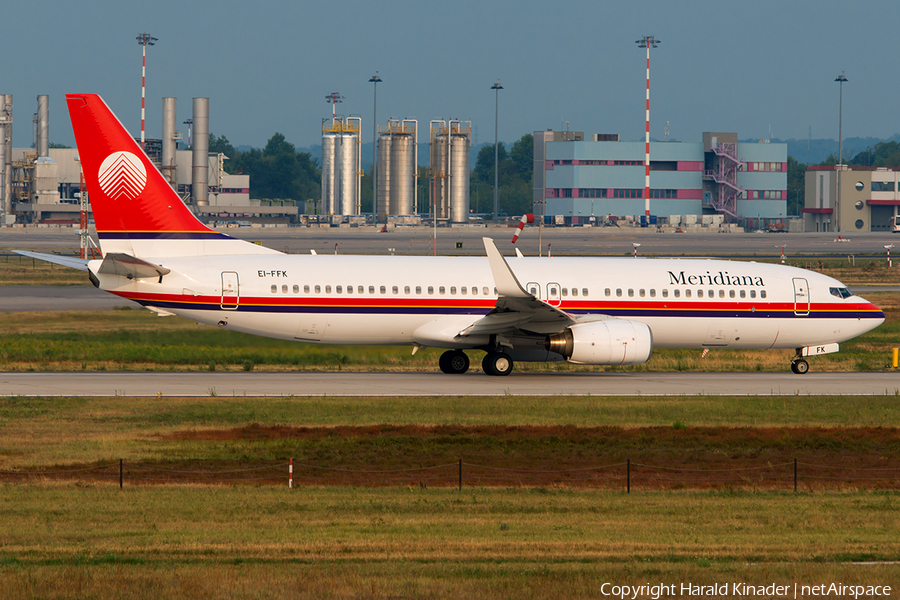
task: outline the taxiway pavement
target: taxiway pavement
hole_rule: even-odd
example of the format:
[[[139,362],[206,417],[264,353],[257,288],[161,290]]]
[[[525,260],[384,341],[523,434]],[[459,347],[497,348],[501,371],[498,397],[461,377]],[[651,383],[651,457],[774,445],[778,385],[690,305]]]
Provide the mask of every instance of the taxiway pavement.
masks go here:
[[[507,377],[491,377],[474,370],[464,375],[446,375],[439,373],[256,373],[204,372],[182,373],[160,372],[126,372],[0,373],[0,396],[110,396],[133,397],[172,396],[249,396],[291,397],[352,396],[551,396],[570,395],[593,396],[667,396],[718,395],[734,396],[809,395],[900,395],[900,376],[896,373],[809,373],[803,376],[790,373],[556,373],[549,374],[515,373]]]

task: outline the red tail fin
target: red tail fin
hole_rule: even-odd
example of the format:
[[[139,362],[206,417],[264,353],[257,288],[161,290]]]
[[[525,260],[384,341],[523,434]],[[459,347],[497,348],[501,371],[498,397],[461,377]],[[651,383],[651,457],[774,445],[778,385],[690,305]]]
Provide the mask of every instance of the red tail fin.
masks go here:
[[[211,238],[222,236],[196,219],[101,98],[92,94],[69,94],[66,98],[99,238],[104,239],[185,239]]]

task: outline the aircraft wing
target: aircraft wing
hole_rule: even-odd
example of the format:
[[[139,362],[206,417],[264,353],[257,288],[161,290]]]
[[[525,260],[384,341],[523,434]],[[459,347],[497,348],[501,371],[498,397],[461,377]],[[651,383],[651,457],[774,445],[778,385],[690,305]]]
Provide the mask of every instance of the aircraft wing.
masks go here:
[[[161,282],[163,276],[171,272],[171,270],[163,266],[154,264],[124,253],[113,253],[111,252],[106,254],[103,261],[98,269],[98,273],[105,274],[115,275],[132,279],[136,277],[159,277]]]
[[[87,266],[88,260],[79,258],[26,251],[15,250],[13,252],[20,255],[37,259],[75,269],[86,271],[88,270]]]
[[[528,334],[550,334],[557,333],[578,321],[575,317],[537,298],[524,289],[499,251],[491,238],[483,238],[485,248],[498,294],[496,306],[492,311],[460,332],[459,336],[511,333],[518,330]]]

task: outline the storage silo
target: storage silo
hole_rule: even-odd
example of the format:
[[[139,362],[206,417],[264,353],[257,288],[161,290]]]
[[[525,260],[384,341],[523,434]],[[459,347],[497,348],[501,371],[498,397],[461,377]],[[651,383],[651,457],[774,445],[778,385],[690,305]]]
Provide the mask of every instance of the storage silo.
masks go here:
[[[330,126],[328,132],[323,125],[322,148],[321,204],[322,208],[322,214],[329,215],[335,214],[337,190],[337,172],[336,149],[338,136],[330,131]]]
[[[449,179],[450,185],[450,218],[452,223],[468,223],[469,216],[470,196],[469,165],[471,126],[470,122],[450,121],[450,175]]]
[[[379,222],[386,222],[387,215],[391,214],[390,209],[391,175],[391,149],[393,140],[391,136],[382,130],[378,138],[377,198],[379,206],[373,208]]]
[[[336,207],[336,213],[343,215],[353,215],[357,214],[358,168],[358,134],[346,131],[339,136],[336,152],[340,179],[339,192],[339,203]]]
[[[446,188],[447,170],[449,166],[447,159],[447,127],[444,121],[437,120],[430,123],[430,163],[432,207],[429,208],[433,218],[444,219],[449,217]]]

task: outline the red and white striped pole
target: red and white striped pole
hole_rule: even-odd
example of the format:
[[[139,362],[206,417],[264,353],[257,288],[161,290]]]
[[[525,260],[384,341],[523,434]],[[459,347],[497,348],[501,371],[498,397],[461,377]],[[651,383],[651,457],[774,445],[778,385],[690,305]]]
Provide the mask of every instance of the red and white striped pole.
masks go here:
[[[145,149],[145,84],[146,62],[146,49],[147,45],[153,46],[157,39],[146,32],[138,35],[136,39],[142,47],[142,91],[141,114],[141,148]]]
[[[535,220],[534,214],[524,214],[519,223],[512,239],[512,243],[516,243],[519,236],[522,232],[526,224],[533,224]]]
[[[292,490],[293,478],[293,460],[291,457],[289,460],[289,490]]]
[[[646,48],[646,105],[645,112],[646,116],[645,125],[645,189],[644,193],[645,207],[646,225],[649,226],[650,216],[650,47],[656,48],[659,43],[653,36],[646,36],[635,42],[642,48]]]

